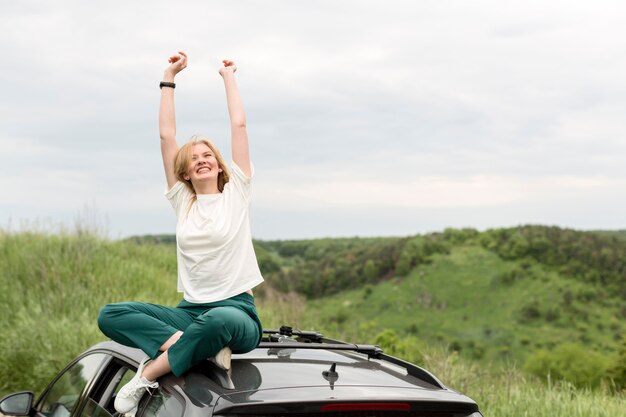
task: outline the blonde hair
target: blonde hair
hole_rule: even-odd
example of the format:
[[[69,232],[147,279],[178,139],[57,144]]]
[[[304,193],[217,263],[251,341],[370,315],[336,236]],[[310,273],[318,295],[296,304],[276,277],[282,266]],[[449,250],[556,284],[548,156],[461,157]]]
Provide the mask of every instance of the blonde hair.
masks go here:
[[[213,153],[222,171],[218,175],[217,182],[219,192],[223,192],[224,186],[230,180],[230,175],[226,164],[220,152],[213,142],[206,138],[199,137],[194,135],[189,141],[178,150],[175,161],[175,174],[177,179],[186,185],[193,195],[188,210],[197,199],[196,192],[191,181],[192,180],[185,179],[191,162],[193,157],[193,147],[196,145],[203,144],[209,147]]]

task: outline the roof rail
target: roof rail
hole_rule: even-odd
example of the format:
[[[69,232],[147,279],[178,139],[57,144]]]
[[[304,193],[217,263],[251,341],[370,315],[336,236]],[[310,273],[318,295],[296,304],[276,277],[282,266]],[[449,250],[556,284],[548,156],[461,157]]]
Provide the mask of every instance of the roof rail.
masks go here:
[[[309,331],[293,330],[292,327],[286,326],[281,326],[281,328],[277,330],[267,329],[263,329],[263,334],[269,335],[267,340],[271,339],[272,335],[289,337],[296,336],[300,339],[305,342],[315,342],[320,343],[323,339],[322,333],[315,331]]]
[[[418,366],[406,361],[384,353],[383,349],[376,345],[353,344],[338,340],[323,337],[322,333],[315,331],[308,331],[294,330],[290,327],[286,326],[281,326],[280,330],[271,330],[269,329],[262,332],[269,336],[257,346],[260,348],[267,348],[286,347],[287,344],[290,348],[307,349],[318,349],[347,350],[367,354],[369,358],[373,358],[386,361],[406,369],[407,373],[412,376],[425,381],[441,388],[446,388],[444,384],[436,378],[433,374]],[[295,335],[297,339],[290,338]]]
[[[267,348],[286,347],[302,349],[317,349],[340,350],[348,350],[366,354],[371,357],[377,357],[378,354],[383,352],[380,347],[373,345],[362,345],[343,343],[334,344],[332,343],[324,343],[304,342],[294,341],[290,342],[286,341],[287,342],[262,342],[257,346],[260,348]]]

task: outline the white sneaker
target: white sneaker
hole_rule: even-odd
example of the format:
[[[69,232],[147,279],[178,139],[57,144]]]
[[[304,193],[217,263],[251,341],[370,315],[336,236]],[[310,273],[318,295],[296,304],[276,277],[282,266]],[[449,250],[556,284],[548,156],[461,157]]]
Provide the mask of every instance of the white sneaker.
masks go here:
[[[150,381],[143,377],[141,375],[145,366],[150,360],[144,360],[140,365],[135,375],[127,384],[122,387],[115,398],[114,405],[115,410],[119,413],[124,414],[136,408],[141,398],[148,388],[154,389],[158,387],[158,382],[154,381]]]
[[[213,357],[208,359],[215,364],[220,368],[224,370],[229,370],[231,366],[231,360],[232,350],[227,346],[222,349]]]

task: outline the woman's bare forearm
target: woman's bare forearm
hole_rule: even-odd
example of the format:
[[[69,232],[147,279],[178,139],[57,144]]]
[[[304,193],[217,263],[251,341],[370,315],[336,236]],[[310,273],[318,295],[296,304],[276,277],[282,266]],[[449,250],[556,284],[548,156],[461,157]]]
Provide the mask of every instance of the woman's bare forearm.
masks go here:
[[[227,60],[223,60],[224,66],[220,70],[220,74],[222,75],[224,82],[231,129],[231,138],[232,156],[233,160],[241,169],[246,176],[251,176],[252,173],[245,113],[242,101],[234,74],[236,70],[235,62]]]
[[[159,113],[159,131],[161,140],[175,140],[176,134],[175,106],[174,103],[174,88],[166,87],[161,88],[161,93]],[[175,76],[169,72],[165,71],[163,79],[164,82],[174,82]]]
[[[246,119],[243,105],[235,77],[233,72],[226,72],[223,76],[225,86],[228,109],[231,127],[232,126],[246,127]]]
[[[175,160],[178,149],[176,141],[176,125],[174,99],[174,85],[170,86],[161,86],[161,92],[159,114],[159,130],[161,142],[161,150],[164,168],[168,185],[170,188],[176,183],[175,166]],[[163,82],[170,83],[174,83],[175,76],[187,66],[187,56],[183,51],[177,54],[171,56],[168,60],[170,64],[164,73]]]

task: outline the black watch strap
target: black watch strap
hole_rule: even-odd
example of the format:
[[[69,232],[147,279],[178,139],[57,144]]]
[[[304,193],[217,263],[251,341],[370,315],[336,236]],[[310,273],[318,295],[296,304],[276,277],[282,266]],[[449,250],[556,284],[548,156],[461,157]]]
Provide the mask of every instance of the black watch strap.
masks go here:
[[[160,89],[164,88],[162,87],[166,87],[175,88],[176,86],[176,84],[172,82],[165,82],[161,81],[159,85]]]

